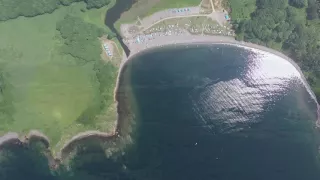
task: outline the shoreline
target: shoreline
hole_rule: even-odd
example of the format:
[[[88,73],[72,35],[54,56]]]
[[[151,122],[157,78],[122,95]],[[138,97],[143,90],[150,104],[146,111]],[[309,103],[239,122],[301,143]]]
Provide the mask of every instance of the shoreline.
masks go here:
[[[110,132],[105,132],[93,130],[84,131],[77,134],[73,136],[73,137],[63,144],[62,148],[55,154],[52,154],[52,150],[49,149],[50,145],[50,141],[48,137],[44,134],[37,130],[30,130],[27,135],[19,134],[16,132],[8,132],[2,136],[0,136],[0,150],[8,146],[13,145],[18,145],[25,146],[29,145],[29,142],[34,141],[42,142],[45,146],[47,154],[47,157],[49,160],[50,167],[55,168],[63,161],[67,158],[74,149],[74,148],[79,142],[94,138],[101,139],[104,141],[108,141],[118,137],[120,137],[119,131],[120,129],[119,108],[120,110],[119,103],[120,100],[118,96],[119,92],[119,80],[122,73],[122,67],[123,63],[127,58],[125,52],[123,52],[123,58],[120,66],[119,67],[116,84],[114,91],[114,101],[117,108],[117,117],[115,120],[114,129]]]
[[[47,148],[49,148],[50,142],[49,138],[38,130],[30,130],[28,134],[22,137],[19,137],[19,134],[15,132],[9,132],[4,135],[0,137],[0,149],[4,146],[8,145],[9,144],[28,144],[33,141],[38,141],[42,142],[45,146]]]
[[[258,50],[275,55],[287,61],[296,68],[300,75],[301,80],[307,91],[315,102],[317,106],[317,119],[315,122],[316,127],[320,128],[320,106],[318,103],[315,95],[307,81],[302,71],[296,62],[292,59],[286,55],[279,51],[260,45],[242,41],[237,41],[234,37],[228,36],[203,35],[193,35],[189,33],[185,33],[181,35],[174,35],[153,37],[153,38],[146,41],[146,43],[139,44],[133,43],[128,43],[127,45],[131,51],[131,53],[127,59],[120,68],[126,64],[130,60],[137,56],[142,54],[159,48],[166,47],[174,45],[174,46],[187,45],[215,44],[221,44],[241,47],[244,48],[248,48],[252,50]]]
[[[166,47],[174,45],[189,45],[212,44],[223,44],[264,51],[276,55],[289,62],[297,69],[301,76],[302,81],[308,92],[316,102],[318,111],[318,118],[315,122],[316,127],[320,127],[320,107],[316,100],[315,96],[305,78],[300,68],[293,60],[282,53],[264,46],[245,42],[236,41],[233,37],[219,36],[209,36],[193,35],[188,34],[188,35],[167,36],[161,37],[156,37],[143,44],[132,44],[128,46],[131,51],[131,53],[128,58],[124,53],[123,58],[119,68],[114,91],[114,102],[116,103],[117,111],[117,119],[116,117],[114,128],[112,132],[108,132],[94,131],[90,130],[79,133],[67,141],[56,155],[50,157],[57,163],[59,163],[65,159],[73,151],[75,146],[81,141],[86,139],[97,138],[102,139],[105,141],[120,137],[121,131],[120,125],[122,120],[120,117],[122,112],[119,106],[120,98],[119,99],[120,89],[120,82],[123,71],[128,62],[129,62],[136,57],[142,54],[162,47]],[[50,141],[48,137],[36,130],[30,130],[28,135],[21,138],[18,133],[10,132],[0,137],[0,149],[9,144],[18,144],[27,145],[32,140],[40,141],[44,143],[45,147],[49,150]]]

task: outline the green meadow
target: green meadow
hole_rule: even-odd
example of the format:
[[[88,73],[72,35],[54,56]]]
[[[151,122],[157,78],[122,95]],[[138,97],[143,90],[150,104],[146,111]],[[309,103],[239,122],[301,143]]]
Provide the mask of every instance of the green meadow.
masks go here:
[[[120,25],[124,23],[131,23],[136,21],[138,17],[143,18],[159,11],[172,8],[182,8],[187,7],[196,6],[200,5],[201,1],[201,0],[149,0],[137,0],[135,4],[127,11],[122,14],[120,19],[115,23],[115,27],[119,32],[120,30]]]
[[[98,36],[107,35],[108,30],[104,25],[104,16],[108,6],[97,9],[87,10],[85,3],[76,3],[69,6],[60,7],[51,14],[46,14],[30,18],[20,17],[16,19],[0,22],[0,136],[10,131],[23,134],[32,129],[40,130],[50,138],[52,150],[56,151],[60,149],[65,142],[77,133],[90,130],[112,131],[116,117],[116,110],[113,98],[113,92],[118,68],[106,61],[102,61],[100,57],[102,50]],[[68,20],[74,22],[65,32],[57,30],[57,24],[64,23],[63,27],[67,27]],[[66,18],[70,14],[76,21]],[[89,30],[97,30],[96,35]]]
[[[171,8],[181,8],[193,6],[197,6],[202,2],[199,0],[174,0],[176,1],[168,0],[162,0],[160,1],[148,11],[149,16],[150,15],[158,11],[159,11]]]

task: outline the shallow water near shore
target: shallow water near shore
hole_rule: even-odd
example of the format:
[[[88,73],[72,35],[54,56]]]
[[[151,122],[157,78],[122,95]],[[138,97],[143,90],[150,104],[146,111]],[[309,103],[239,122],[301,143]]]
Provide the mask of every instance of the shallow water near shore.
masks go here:
[[[158,179],[175,180],[179,179],[190,180],[268,180],[272,179],[287,180],[318,180],[320,176],[320,159],[319,154],[320,136],[319,131],[315,126],[317,115],[317,107],[316,103],[302,81],[300,72],[287,61],[275,55],[258,50],[230,45],[214,44],[168,46],[144,52],[133,57],[124,67],[119,81],[120,85],[117,97],[119,101],[120,132],[121,138],[112,142],[113,149],[122,137],[127,137],[133,142],[128,144],[121,151],[110,156],[105,156],[106,151],[90,140],[83,152],[71,162],[71,173],[51,173],[44,158],[30,149],[21,148],[21,154],[19,149],[15,148],[13,153],[17,154],[11,164],[1,164],[9,168],[0,169],[0,178],[3,171],[19,180],[27,177],[31,179],[67,179],[74,176],[85,179]],[[125,119],[129,110],[134,114]],[[20,171],[27,166],[31,170],[25,171]]]

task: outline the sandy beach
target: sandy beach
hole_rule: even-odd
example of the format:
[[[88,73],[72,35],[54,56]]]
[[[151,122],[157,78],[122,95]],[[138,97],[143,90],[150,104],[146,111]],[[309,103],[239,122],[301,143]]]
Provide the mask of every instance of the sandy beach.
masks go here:
[[[228,44],[240,46],[253,48],[265,51],[274,54],[283,58],[290,61],[295,64],[295,67],[298,67],[294,61],[282,53],[264,46],[259,45],[241,41],[237,41],[233,38],[235,37],[227,36],[209,36],[197,35],[193,35],[186,33],[178,35],[160,36],[156,36],[142,43],[133,43],[127,44],[131,52],[130,57],[134,55],[147,49],[158,47],[162,47],[168,45],[194,44],[199,44],[203,43],[205,44],[209,43],[214,44]]]
[[[235,40],[234,37],[228,36],[213,36],[193,35],[185,33],[184,34],[164,36],[156,36],[151,39],[149,39],[142,43],[132,43],[134,41],[129,41],[130,43],[127,44],[131,52],[128,59],[129,59],[138,54],[146,51],[152,49],[166,46],[170,45],[197,44],[226,44],[233,45],[245,48],[249,48],[261,50],[266,52],[271,53],[289,61],[300,73],[303,78],[303,74],[299,66],[292,59],[280,52],[270,48],[263,46],[247,42],[239,41]],[[315,99],[315,96],[312,91],[311,95],[312,93]],[[306,82],[306,86],[310,87]]]

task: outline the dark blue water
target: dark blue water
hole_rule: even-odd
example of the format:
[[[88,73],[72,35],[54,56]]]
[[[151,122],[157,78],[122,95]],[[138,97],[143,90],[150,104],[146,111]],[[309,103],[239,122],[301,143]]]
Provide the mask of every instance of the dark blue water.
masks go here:
[[[319,134],[315,128],[316,112],[316,104],[304,86],[299,73],[290,63],[276,56],[260,51],[225,45],[201,45],[197,47],[171,47],[151,51],[135,57],[128,65],[124,73],[126,77],[130,78],[133,93],[136,100],[135,117],[136,128],[132,135],[135,147],[127,151],[127,168],[136,173],[137,179],[165,179],[204,180],[208,179],[221,180],[266,180],[319,179]]]
[[[23,180],[27,179],[38,180],[107,180],[235,180],[316,180],[320,179],[319,130],[315,128],[317,109],[313,96],[305,86],[297,69],[287,61],[271,54],[257,50],[227,45],[206,45],[173,47],[172,46],[143,53],[135,57],[127,63],[121,76],[119,97],[120,117],[125,116],[129,107],[133,113],[132,119],[121,120],[120,137],[115,141],[104,143],[94,138],[79,146],[77,154],[55,170],[50,169],[42,146],[36,145],[22,147],[14,145],[6,150],[0,149],[0,180]]]

